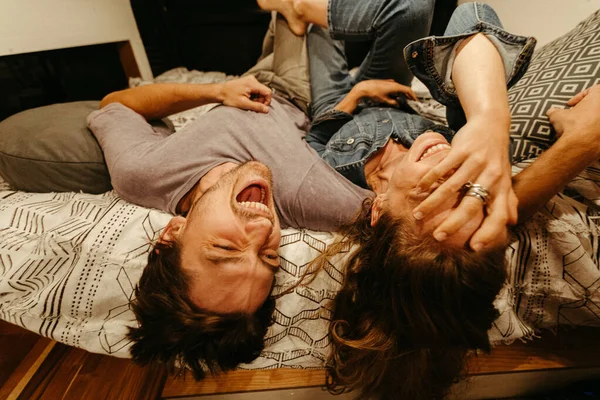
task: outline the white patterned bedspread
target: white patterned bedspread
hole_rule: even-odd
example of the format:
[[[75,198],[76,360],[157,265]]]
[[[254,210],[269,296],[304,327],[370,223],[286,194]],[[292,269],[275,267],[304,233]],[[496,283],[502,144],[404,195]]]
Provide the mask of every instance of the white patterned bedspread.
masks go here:
[[[76,346],[92,352],[128,357],[129,342],[125,337],[127,327],[137,323],[129,306],[134,287],[144,267],[150,244],[170,219],[170,215],[130,204],[111,192],[101,195],[66,193],[35,194],[13,191],[0,182],[0,318],[66,344]],[[597,200],[600,196],[598,168],[590,168],[571,185],[579,193],[572,197],[561,195],[555,197],[542,212],[515,233],[515,238],[506,253],[510,264],[510,279],[495,303],[502,314],[489,334],[494,342],[509,342],[518,338],[531,338],[536,328],[553,328],[559,324],[600,325],[600,284]],[[278,367],[321,368],[329,350],[327,331],[333,299],[343,277],[342,261],[338,258],[307,287],[302,286],[277,300],[275,323],[267,333],[265,350],[257,360],[244,368],[274,368]],[[313,258],[320,254],[333,239],[332,234],[290,229],[283,231],[280,251],[281,268],[277,275],[276,294],[296,281]],[[176,125],[181,126],[204,112],[206,108],[176,116]],[[185,70],[176,70],[166,77],[185,76]]]

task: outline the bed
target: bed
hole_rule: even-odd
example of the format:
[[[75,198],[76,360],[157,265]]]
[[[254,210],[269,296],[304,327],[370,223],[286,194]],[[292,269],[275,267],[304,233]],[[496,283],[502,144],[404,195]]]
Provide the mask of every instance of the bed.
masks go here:
[[[0,187],[0,318],[62,343],[97,353],[127,358],[130,344],[125,335],[128,326],[137,324],[129,305],[152,242],[170,218],[168,214],[130,204],[111,192],[95,195],[80,193],[30,193],[14,190],[4,181]],[[493,342],[499,345],[536,338],[542,328],[556,329],[560,325],[600,326],[599,216],[600,182],[599,165],[594,165],[579,176],[564,193],[557,196],[531,221],[516,231],[506,255],[511,267],[509,280],[495,302],[501,314],[489,334]],[[118,43],[123,49],[124,68],[131,77],[130,86],[163,82],[187,82],[206,83],[229,79],[223,74],[175,69],[153,79],[129,5],[124,1],[112,0],[103,2],[63,2],[77,12],[77,18],[55,19],[56,26],[48,26],[50,18],[41,18],[57,8],[32,7],[31,1],[11,5],[0,18],[0,55],[12,54],[98,43]],[[239,366],[241,370],[292,368],[297,370],[320,371],[328,353],[327,329],[333,298],[343,279],[343,253],[311,283],[278,299],[274,323],[265,338],[266,346],[260,357],[251,364]],[[568,93],[600,81],[598,69],[567,59],[556,63],[556,69],[575,73],[570,86],[550,85],[542,72],[553,69],[545,55],[561,52],[582,54],[582,60],[598,57],[590,43],[596,43],[600,16],[597,12],[575,31],[577,38],[588,38],[577,47],[572,35],[552,43],[532,66],[530,75],[512,90],[513,133],[527,131],[527,135],[518,135],[514,152],[520,162],[515,167],[515,173],[541,151],[552,133],[536,122],[544,112],[531,106],[533,99],[555,94],[536,102],[546,107],[568,98]],[[310,262],[336,238],[333,233],[288,229],[282,232],[281,251],[281,271],[277,272],[275,294],[294,284]],[[414,83],[422,102],[413,105],[422,113],[437,121],[443,118],[443,109],[432,101],[427,92]],[[177,130],[209,110],[210,105],[170,117]],[[33,31],[14,22],[23,19],[40,28]],[[91,15],[95,25],[87,30],[81,21]],[[66,34],[69,30],[86,32],[78,36]],[[42,32],[55,32],[39,41]],[[37,10],[25,17],[22,10]],[[540,87],[538,91],[527,90],[529,86]]]

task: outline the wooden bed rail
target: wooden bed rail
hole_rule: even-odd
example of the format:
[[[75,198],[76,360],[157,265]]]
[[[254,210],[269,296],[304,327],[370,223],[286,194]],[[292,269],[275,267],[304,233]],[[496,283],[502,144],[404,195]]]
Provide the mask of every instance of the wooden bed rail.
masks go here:
[[[267,371],[251,370],[239,370],[197,382],[189,376],[186,380],[169,377],[161,365],[138,367],[129,360],[94,354],[55,342],[0,320],[0,399],[29,399],[54,398],[95,400],[118,399],[152,399],[232,393],[247,393],[254,396],[257,391],[280,389],[294,389],[322,387],[325,381],[325,370],[276,369]],[[530,380],[532,374],[555,373],[551,380],[562,374],[562,382],[572,382],[573,378],[565,379],[565,375],[588,371],[600,379],[600,328],[595,328],[562,329],[557,336],[551,332],[545,332],[542,338],[526,343],[516,342],[509,346],[503,345],[495,347],[491,354],[474,357],[468,365],[469,374],[476,379],[487,380],[499,380],[503,386],[516,380]],[[523,394],[523,388],[517,384],[514,393]]]
[[[562,369],[600,367],[600,328],[578,328],[576,329],[562,329],[558,334],[548,331],[544,332],[542,338],[538,338],[526,343],[517,341],[510,345],[500,345],[495,347],[489,355],[481,355],[471,358],[468,367],[469,375],[480,375]],[[189,376],[184,379],[168,377],[163,389],[162,396],[167,398],[172,397],[228,393],[323,386],[325,382],[325,371],[321,369],[313,370],[275,369],[263,371],[257,370],[235,371],[215,377],[211,377],[198,382]]]

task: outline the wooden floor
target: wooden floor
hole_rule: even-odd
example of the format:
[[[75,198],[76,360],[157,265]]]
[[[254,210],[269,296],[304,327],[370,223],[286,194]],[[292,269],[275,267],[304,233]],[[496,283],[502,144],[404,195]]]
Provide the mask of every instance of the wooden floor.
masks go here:
[[[226,375],[197,382],[190,378],[184,380],[168,377],[166,371],[160,366],[137,367],[128,360],[99,355],[63,345],[42,337],[0,320],[0,399],[155,399],[210,394],[319,386],[323,384],[325,375],[323,370],[306,371],[302,370],[236,371]],[[600,342],[597,329],[579,329],[573,331],[563,332],[557,336],[549,333],[543,340],[536,340],[526,345],[519,342],[512,345],[497,347],[491,356],[480,356],[470,362],[469,370],[472,375],[483,375],[558,369],[600,367]]]

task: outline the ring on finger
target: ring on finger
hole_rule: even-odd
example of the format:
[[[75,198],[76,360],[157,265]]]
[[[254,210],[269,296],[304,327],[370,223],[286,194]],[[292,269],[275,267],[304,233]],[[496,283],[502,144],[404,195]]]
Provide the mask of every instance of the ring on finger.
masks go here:
[[[474,197],[478,199],[485,205],[487,204],[490,194],[488,190],[481,185],[476,183],[467,182],[462,189],[464,192],[464,196]]]

